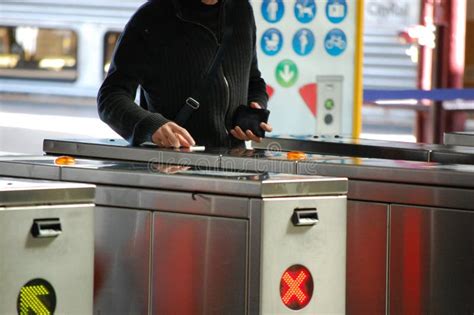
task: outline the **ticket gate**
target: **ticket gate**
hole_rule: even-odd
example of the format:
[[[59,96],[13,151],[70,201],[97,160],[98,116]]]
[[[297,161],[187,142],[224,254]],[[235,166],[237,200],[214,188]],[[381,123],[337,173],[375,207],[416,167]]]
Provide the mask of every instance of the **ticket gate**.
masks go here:
[[[224,149],[218,149],[212,148],[195,152],[184,149],[176,150],[159,148],[153,145],[146,145],[138,147],[132,147],[125,140],[117,139],[93,139],[71,140],[53,140],[45,139],[43,149],[45,153],[53,155],[67,155],[81,157],[108,159],[143,162],[155,162],[191,166],[210,167],[234,170],[273,172],[291,174],[297,174],[297,165],[301,158],[289,156],[287,152],[282,151],[277,148],[268,150],[260,149],[248,150],[244,148]],[[309,153],[305,155],[305,160],[323,161],[328,160],[341,160],[340,156],[334,156]]]
[[[125,159],[136,159],[150,154],[164,163],[172,156],[173,161],[188,161],[191,165],[197,161],[219,158],[221,167],[238,170],[272,169],[284,172],[311,175],[340,176],[349,178],[347,277],[347,312],[351,314],[415,313],[436,309],[461,313],[474,308],[473,283],[471,262],[474,257],[472,231],[474,170],[470,165],[447,165],[409,160],[435,159],[442,162],[472,160],[469,148],[407,144],[363,141],[361,146],[354,142],[348,146],[344,143],[352,141],[342,139],[340,145],[334,147],[326,142],[326,149],[318,151],[338,155],[359,153],[363,156],[374,152],[385,159],[355,158],[344,156],[326,156],[315,153],[310,147],[300,147],[298,142],[287,142],[292,146],[286,147],[284,142],[274,142],[255,150],[211,150],[204,152],[184,152],[153,148],[135,148],[135,156],[130,155]],[[51,141],[45,141],[45,151],[54,154],[121,156],[119,146],[129,147],[125,142],[109,146],[108,141]],[[414,266],[420,271],[419,285],[412,296],[406,294],[413,276],[405,273]],[[419,253],[417,263],[410,260],[412,239],[428,250]],[[306,148],[309,152],[285,152],[284,149],[302,150]],[[452,278],[436,276],[440,274],[453,274]],[[390,155],[406,160],[389,160]],[[366,152],[361,151],[368,146],[372,148]],[[413,232],[410,237],[406,235],[409,231]],[[380,148],[375,144],[384,144]],[[457,243],[455,247],[448,244]]]
[[[348,223],[347,312],[351,314],[461,314],[474,312],[474,216],[474,167],[470,165],[450,165],[422,162],[354,158],[319,162],[305,161],[298,164],[298,174],[316,174],[328,176],[347,176],[349,180]]]
[[[474,164],[474,148],[458,146],[454,146],[399,142],[347,138],[335,136],[327,137],[306,137],[302,138],[288,137],[266,138],[260,143],[253,143],[253,146],[258,149],[264,149],[273,148],[273,150],[290,151],[302,151],[307,153],[357,157],[373,158],[395,160],[420,161],[450,164]]]
[[[0,314],[88,314],[92,313],[93,285],[93,227],[94,189],[93,185],[72,184],[24,179],[0,177]]]
[[[183,149],[178,151],[159,149],[153,145],[147,145],[136,148],[129,146],[125,140],[115,139],[59,140],[45,140],[43,148],[45,153],[54,154],[67,154],[79,156],[129,160],[130,161],[163,161],[167,163],[205,166],[247,170],[263,170],[277,172],[294,173],[297,162],[301,159],[288,159],[280,153],[293,152],[305,152],[307,155],[305,159],[312,156],[320,160],[333,160],[335,156],[377,158],[382,159],[433,162],[447,164],[474,164],[474,148],[463,146],[422,144],[346,138],[337,137],[305,138],[279,137],[281,138],[266,138],[260,143],[252,143],[255,151],[236,149],[232,150],[220,149],[209,149],[203,152],[187,152]]]
[[[43,176],[61,180],[97,184],[96,213],[94,314],[292,314],[296,309],[302,314],[328,313],[344,315],[346,308],[345,300],[346,240],[346,203],[347,179],[277,174],[262,172],[233,172],[212,168],[195,167],[188,165],[166,165],[154,162],[142,163],[84,159],[75,159],[73,165],[58,165],[56,157],[46,156],[0,160],[0,173],[13,173],[37,178]]]
[[[260,143],[253,143],[254,148],[263,149],[270,147],[285,151],[301,151],[309,153],[329,154],[342,156],[365,157],[370,158],[391,159],[421,161],[429,161],[429,153],[433,147],[432,145],[397,142],[392,142],[376,140],[356,139],[335,136],[307,137],[294,137],[289,136],[285,137],[266,138]]]

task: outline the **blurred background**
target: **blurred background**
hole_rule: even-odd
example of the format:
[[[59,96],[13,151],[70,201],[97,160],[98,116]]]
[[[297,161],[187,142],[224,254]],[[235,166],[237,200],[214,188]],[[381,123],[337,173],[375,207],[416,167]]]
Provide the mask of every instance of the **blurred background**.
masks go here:
[[[0,151],[13,152],[40,153],[43,138],[60,137],[79,138],[83,137],[116,138],[116,134],[98,119],[95,96],[108,68],[115,44],[127,20],[145,0],[130,0],[114,1],[0,0]],[[460,92],[459,97],[441,95],[419,99],[384,97],[391,90],[410,90],[464,89],[474,87],[474,0],[366,0],[364,8],[364,52],[363,69],[364,102],[362,110],[362,138],[417,142],[440,143],[442,131],[474,130],[474,102]]]

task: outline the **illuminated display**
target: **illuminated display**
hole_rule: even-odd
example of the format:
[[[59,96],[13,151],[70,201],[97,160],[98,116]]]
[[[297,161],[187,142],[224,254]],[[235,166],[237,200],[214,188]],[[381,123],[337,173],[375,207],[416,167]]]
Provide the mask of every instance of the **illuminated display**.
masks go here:
[[[280,286],[280,294],[282,302],[289,308],[293,310],[300,310],[307,306],[311,300],[314,286],[311,274],[307,268],[301,265],[294,265],[286,270],[281,277]]]
[[[54,314],[56,306],[56,295],[54,289],[50,283],[42,279],[35,279],[30,281],[22,287],[18,296],[17,303],[17,310],[19,315],[23,315],[38,314],[45,315]]]

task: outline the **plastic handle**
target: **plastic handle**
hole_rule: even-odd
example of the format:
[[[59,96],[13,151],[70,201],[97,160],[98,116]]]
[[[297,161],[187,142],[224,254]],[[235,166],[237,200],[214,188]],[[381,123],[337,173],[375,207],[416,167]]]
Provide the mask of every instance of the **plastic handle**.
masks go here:
[[[34,238],[51,238],[58,237],[62,232],[62,228],[61,223],[59,218],[53,218],[51,219],[35,219],[32,226],[31,233]]]
[[[311,208],[309,209],[295,209],[291,219],[294,226],[313,226],[319,223],[319,218],[318,213],[316,208]]]

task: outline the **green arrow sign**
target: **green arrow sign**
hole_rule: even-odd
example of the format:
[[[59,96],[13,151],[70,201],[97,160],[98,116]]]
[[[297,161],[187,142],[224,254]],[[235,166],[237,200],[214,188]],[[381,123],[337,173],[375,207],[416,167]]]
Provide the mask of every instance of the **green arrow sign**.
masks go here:
[[[297,81],[299,76],[299,73],[297,65],[292,61],[287,59],[288,60],[284,60],[279,63],[276,69],[276,74],[275,72],[277,82],[283,87],[288,88],[292,87]]]

